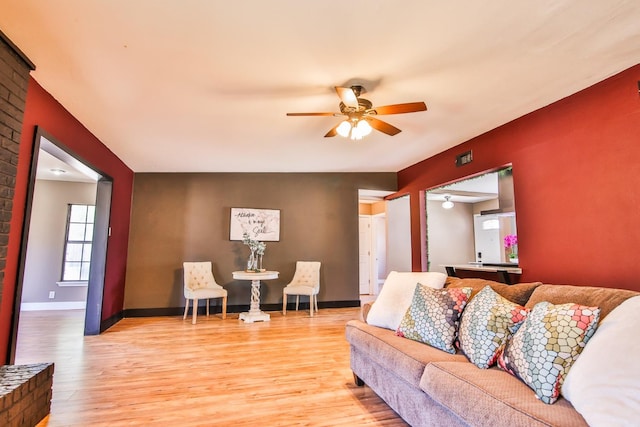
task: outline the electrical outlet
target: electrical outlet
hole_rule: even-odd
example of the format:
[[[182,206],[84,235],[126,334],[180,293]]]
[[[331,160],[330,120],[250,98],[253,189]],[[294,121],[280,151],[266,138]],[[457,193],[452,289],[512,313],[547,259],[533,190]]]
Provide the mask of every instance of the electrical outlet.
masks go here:
[[[55,291],[50,291],[49,294],[49,299],[54,299],[55,297]]]

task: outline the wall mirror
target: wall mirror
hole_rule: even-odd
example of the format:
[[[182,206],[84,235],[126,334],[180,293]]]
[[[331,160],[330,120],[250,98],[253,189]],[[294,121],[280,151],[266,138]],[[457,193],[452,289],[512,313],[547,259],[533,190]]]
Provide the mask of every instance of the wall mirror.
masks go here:
[[[512,167],[509,166],[426,191],[427,241],[427,261],[428,271],[438,271],[446,273],[446,266],[501,266],[518,267],[517,232]]]

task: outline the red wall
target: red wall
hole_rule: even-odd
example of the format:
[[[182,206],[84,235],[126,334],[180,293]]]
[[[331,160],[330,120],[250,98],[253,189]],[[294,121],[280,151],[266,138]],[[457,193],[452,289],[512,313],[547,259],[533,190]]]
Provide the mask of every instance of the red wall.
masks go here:
[[[4,287],[0,309],[0,354],[6,354],[9,341],[18,266],[30,165],[36,125],[40,127],[66,146],[69,150],[113,179],[111,215],[110,222],[112,233],[108,243],[102,316],[103,321],[122,311],[123,305],[133,178],[133,172],[114,154],[93,135],[47,92],[36,81],[31,78],[28,86],[20,148],[4,281]]]
[[[640,291],[640,151],[640,98],[638,84],[640,80],[640,64],[580,92],[493,130],[440,154],[400,171],[398,177],[399,193],[411,193],[413,270],[422,270],[424,247],[424,217],[421,201],[425,190],[470,175],[511,163],[513,167],[520,264],[523,270],[522,281],[540,281],[557,284],[563,283],[625,288]],[[455,155],[473,149],[473,162],[460,168],[454,166]]]

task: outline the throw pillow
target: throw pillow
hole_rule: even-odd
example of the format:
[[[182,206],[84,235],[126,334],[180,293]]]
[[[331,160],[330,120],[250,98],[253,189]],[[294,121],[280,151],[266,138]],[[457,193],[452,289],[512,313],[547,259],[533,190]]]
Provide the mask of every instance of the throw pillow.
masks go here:
[[[630,426],[637,425],[640,415],[640,365],[635,361],[635,357],[640,354],[640,341],[637,334],[640,329],[640,295],[628,299],[610,312],[600,323],[596,332],[569,372],[562,386],[561,393],[584,418],[590,426]]]
[[[571,303],[556,305],[546,302],[541,302],[535,305],[521,326],[509,341],[497,362],[501,368],[523,380],[536,394],[541,401],[548,404],[554,403],[558,399],[561,386],[569,370],[596,329],[599,317],[600,309],[596,307],[589,307]]]
[[[473,364],[483,369],[487,369],[495,363],[498,356],[506,344],[508,339],[519,327],[525,319],[529,310],[508,300],[495,292],[490,286],[486,286],[470,301],[462,314],[460,323],[458,340],[461,349]]]
[[[411,304],[417,282],[438,289],[443,287],[447,276],[439,272],[403,272],[391,271],[387,277],[379,294],[367,315],[366,319],[367,323],[376,326],[393,330],[397,329],[407,309]]]
[[[433,289],[419,284],[415,290],[412,302],[395,333],[399,336],[425,343],[452,354],[456,352],[453,344],[455,339],[460,315],[471,293],[471,288]]]

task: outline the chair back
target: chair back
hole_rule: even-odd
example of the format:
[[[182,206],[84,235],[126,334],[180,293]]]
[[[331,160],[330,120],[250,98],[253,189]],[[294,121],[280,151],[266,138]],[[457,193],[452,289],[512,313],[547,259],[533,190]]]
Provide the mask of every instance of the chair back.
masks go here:
[[[221,286],[216,283],[212,271],[212,263],[209,261],[205,262],[183,262],[184,278],[184,285],[185,291],[193,291],[204,288],[221,288]]]
[[[313,261],[296,261],[296,270],[292,279],[291,285],[298,286],[305,286],[314,288],[315,291],[318,291],[320,286],[320,270],[321,262]]]

